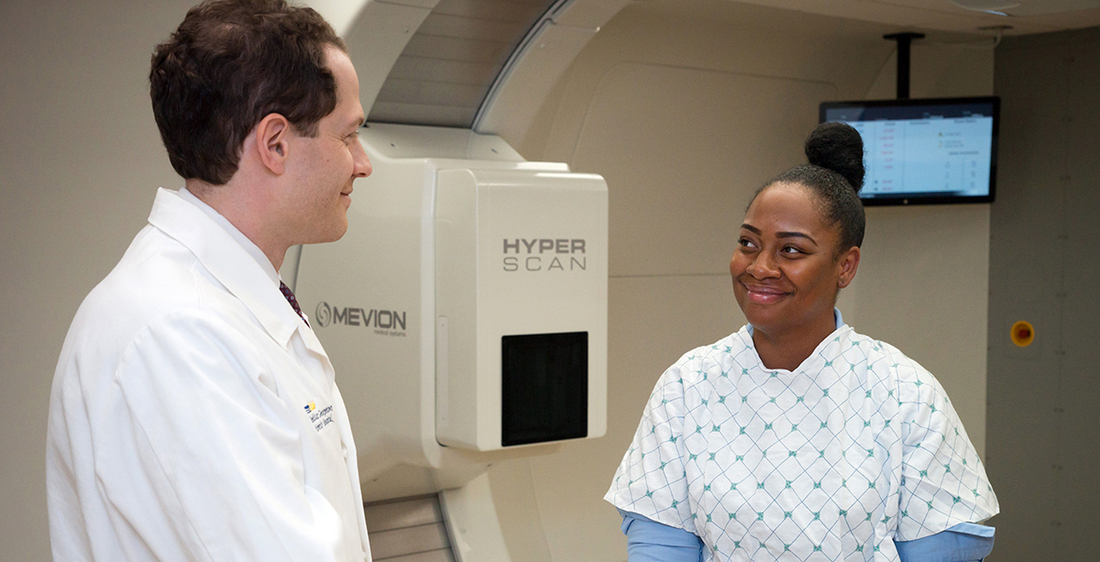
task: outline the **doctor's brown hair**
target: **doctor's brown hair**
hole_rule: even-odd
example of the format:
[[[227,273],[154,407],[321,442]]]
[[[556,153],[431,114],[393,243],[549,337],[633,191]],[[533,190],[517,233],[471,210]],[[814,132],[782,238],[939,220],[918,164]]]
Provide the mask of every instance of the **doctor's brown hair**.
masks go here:
[[[154,115],[171,164],[184,179],[198,179],[216,186],[226,184],[237,170],[243,141],[261,119],[274,112],[287,118],[299,135],[316,136],[319,119],[332,112],[336,104],[336,81],[324,64],[324,46],[331,45],[345,52],[347,47],[325,20],[311,8],[289,6],[284,0],[213,0],[193,7],[175,32],[154,50],[149,78]]]

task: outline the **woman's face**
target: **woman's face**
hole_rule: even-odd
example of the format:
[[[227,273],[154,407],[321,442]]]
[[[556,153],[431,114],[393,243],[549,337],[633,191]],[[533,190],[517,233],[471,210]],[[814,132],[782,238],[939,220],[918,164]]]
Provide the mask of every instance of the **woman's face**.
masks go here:
[[[771,185],[759,194],[749,208],[740,230],[738,244],[729,264],[736,300],[750,324],[767,335],[778,336],[834,325],[833,310],[838,290],[848,285],[854,276],[859,260],[859,249],[854,247],[838,251],[839,231],[837,226],[827,224],[820,214],[808,189],[798,184],[781,183]]]

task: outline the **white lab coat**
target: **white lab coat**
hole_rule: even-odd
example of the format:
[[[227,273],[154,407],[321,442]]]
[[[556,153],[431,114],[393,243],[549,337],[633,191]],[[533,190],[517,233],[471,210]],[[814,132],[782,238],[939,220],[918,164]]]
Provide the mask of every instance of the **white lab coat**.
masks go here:
[[[354,447],[344,403],[334,382],[334,371],[318,339],[282,296],[272,264],[255,259],[263,254],[220,216],[193,197],[160,189],[148,221],[113,271],[90,293],[78,311],[63,346],[51,393],[47,443],[47,485],[51,543],[56,560],[236,560],[291,561],[370,560]]]

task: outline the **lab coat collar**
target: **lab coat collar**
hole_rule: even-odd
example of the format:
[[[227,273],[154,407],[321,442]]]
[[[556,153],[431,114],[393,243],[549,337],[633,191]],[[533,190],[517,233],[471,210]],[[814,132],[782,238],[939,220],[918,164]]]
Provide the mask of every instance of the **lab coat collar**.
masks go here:
[[[303,339],[309,349],[328,359],[317,338],[292,309],[280,291],[277,283],[264,268],[227,229],[234,228],[227,220],[225,225],[220,224],[195,203],[187,200],[175,191],[159,188],[148,222],[188,248],[211,274],[248,308],[273,339],[285,348],[295,330],[301,330]]]
[[[193,205],[201,210],[216,223],[237,242],[239,246],[249,254],[257,263],[274,284],[278,285],[280,278],[276,269],[264,252],[246,236],[241,232],[227,219],[216,210],[190,192],[185,186],[176,192],[181,199]]]

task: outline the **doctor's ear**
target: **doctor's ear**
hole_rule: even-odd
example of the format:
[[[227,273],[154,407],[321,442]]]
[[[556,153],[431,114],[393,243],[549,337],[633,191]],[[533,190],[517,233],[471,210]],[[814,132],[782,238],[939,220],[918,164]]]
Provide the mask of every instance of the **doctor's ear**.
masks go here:
[[[264,117],[256,126],[254,130],[255,140],[255,146],[260,160],[266,168],[276,175],[280,175],[285,172],[286,159],[289,153],[289,138],[291,134],[291,125],[285,117],[275,112]]]

